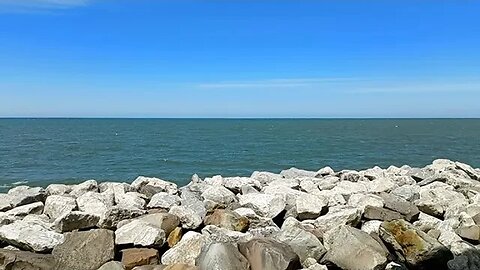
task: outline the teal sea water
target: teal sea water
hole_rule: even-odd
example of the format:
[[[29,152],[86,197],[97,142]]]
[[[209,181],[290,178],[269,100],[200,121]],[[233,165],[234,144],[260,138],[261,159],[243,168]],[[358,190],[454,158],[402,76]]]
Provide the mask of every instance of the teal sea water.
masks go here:
[[[88,179],[123,181],[131,181],[139,175],[153,176],[183,184],[188,182],[192,174],[197,173],[202,177],[220,174],[227,176],[248,176],[255,170],[278,171],[294,166],[301,168],[315,170],[328,165],[336,169],[361,169],[378,165],[382,167],[407,164],[422,167],[438,157],[462,161],[480,168],[480,119],[421,119],[417,120],[401,119],[267,119],[109,119],[0,119],[0,185],[4,188],[22,183],[30,185],[45,185],[56,182],[72,183]]]

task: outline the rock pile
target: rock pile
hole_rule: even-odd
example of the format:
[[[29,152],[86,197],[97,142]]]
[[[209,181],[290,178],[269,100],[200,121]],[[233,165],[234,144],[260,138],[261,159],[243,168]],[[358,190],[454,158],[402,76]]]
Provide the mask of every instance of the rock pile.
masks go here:
[[[0,269],[47,270],[157,270],[161,269],[240,270],[340,269],[355,270],[411,269],[416,270],[480,270],[480,170],[459,162],[436,160],[424,168],[399,167],[392,166],[386,169],[376,167],[362,171],[344,170],[336,172],[327,167],[315,172],[292,168],[277,174],[269,172],[255,172],[249,177],[228,177],[216,176],[202,180],[195,175],[187,186],[178,188],[176,184],[156,178],[138,177],[132,184],[108,182],[100,183],[90,180],[77,185],[52,184],[46,188],[19,186],[0,196]]]

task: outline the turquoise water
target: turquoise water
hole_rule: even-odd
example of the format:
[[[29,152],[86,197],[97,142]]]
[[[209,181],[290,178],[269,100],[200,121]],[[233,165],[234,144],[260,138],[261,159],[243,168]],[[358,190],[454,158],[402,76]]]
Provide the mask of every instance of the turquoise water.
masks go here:
[[[88,179],[123,181],[131,181],[138,175],[156,176],[182,184],[187,183],[193,173],[197,173],[202,177],[218,174],[226,176],[249,175],[255,170],[279,171],[293,166],[315,170],[327,165],[337,169],[360,169],[378,165],[382,167],[407,164],[415,166],[424,166],[439,157],[462,161],[480,168],[480,119],[437,119],[408,120],[404,119],[336,120],[285,120],[177,119],[0,119],[0,186],[7,187],[22,181],[32,185],[44,185],[55,182],[76,182]]]

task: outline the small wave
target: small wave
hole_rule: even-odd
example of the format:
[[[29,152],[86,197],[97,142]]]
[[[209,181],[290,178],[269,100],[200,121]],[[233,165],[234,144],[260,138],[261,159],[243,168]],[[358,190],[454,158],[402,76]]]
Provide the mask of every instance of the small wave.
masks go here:
[[[26,184],[29,182],[27,181],[19,181],[11,183],[12,186],[16,186]]]

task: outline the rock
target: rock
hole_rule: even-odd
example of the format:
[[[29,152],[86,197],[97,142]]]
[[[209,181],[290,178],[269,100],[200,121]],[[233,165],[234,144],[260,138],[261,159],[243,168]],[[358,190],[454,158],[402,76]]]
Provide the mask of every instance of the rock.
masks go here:
[[[316,219],[314,223],[315,227],[325,232],[329,230],[334,227],[342,225],[347,225],[356,226],[359,222],[361,218],[361,209],[348,207],[332,212],[328,212],[327,214]]]
[[[179,218],[177,216],[167,213],[154,213],[150,214],[147,214],[131,220],[126,220],[119,222],[118,227],[119,228],[135,220],[138,220],[146,222],[163,230],[164,230],[166,235],[170,234],[170,232],[174,230],[178,225],[179,227],[180,222]]]
[[[209,207],[207,207],[207,210],[209,210],[217,208],[225,208],[233,202],[234,202],[236,198],[234,193],[232,192],[228,189],[222,186],[211,186],[204,191],[201,196],[204,198],[205,202],[209,202]]]
[[[203,200],[200,194],[191,191],[187,188],[182,188],[181,195],[181,206],[189,208],[196,212],[198,216],[199,216],[203,219],[206,215],[207,214],[207,210],[204,205]]]
[[[162,264],[166,264],[167,265],[179,263],[195,266],[195,261],[204,246],[210,243],[209,237],[192,231],[188,231],[183,237],[174,247],[166,251],[163,255],[161,259]]]
[[[394,250],[400,258],[404,258],[407,266],[416,269],[439,269],[437,270],[447,269],[447,262],[453,258],[451,251],[441,244],[435,239],[422,232],[417,230],[410,224],[403,220],[385,221],[380,228],[380,235],[383,241],[389,245]]]
[[[110,261],[101,266],[98,270],[125,270],[122,263],[120,262],[114,261]]]
[[[385,193],[383,193],[380,195],[384,202],[384,207],[391,210],[395,211],[403,215],[407,221],[412,222],[416,221],[418,219],[420,212],[418,208],[413,204],[402,198],[397,196]]]
[[[169,212],[170,214],[178,216],[179,218],[183,228],[188,229],[195,229],[199,227],[202,223],[202,217],[198,215],[199,214],[192,209],[184,206],[173,206],[170,210]]]
[[[471,166],[457,161],[455,164],[456,168],[461,170],[465,172],[471,179],[476,180],[480,180],[480,173],[478,172],[473,168]]]
[[[45,190],[47,196],[56,195],[63,195],[67,194],[71,192],[72,188],[71,186],[63,184],[49,184]]]
[[[78,197],[76,200],[77,202],[78,208],[80,211],[99,216],[100,217],[104,216],[108,209],[114,205],[114,198],[113,193],[108,192],[106,193],[86,192]]]
[[[336,229],[330,240],[330,248],[325,256],[322,260],[323,263],[331,263],[343,269],[368,270],[379,270],[384,269],[388,261],[387,259],[388,253],[373,237],[364,232],[349,226],[343,225]]]
[[[38,254],[30,252],[14,250],[0,249],[0,269],[9,270],[50,270],[54,268],[55,264],[54,260],[52,255],[42,254]]]
[[[164,192],[162,192],[153,195],[148,205],[146,206],[149,208],[160,208],[168,210],[172,207],[175,206],[180,205],[181,200],[180,199],[177,195],[172,195],[168,193]]]
[[[76,200],[74,199],[76,198],[59,195],[52,195],[46,198],[44,209],[44,213],[52,219],[54,220],[61,216],[70,212],[76,209],[77,207]]]
[[[260,182],[261,185],[266,185],[276,180],[281,180],[285,178],[282,175],[269,172],[262,172],[256,171],[254,172],[253,172],[250,178],[254,179]]]
[[[158,193],[162,192],[166,192],[173,195],[177,193],[177,185],[173,183],[162,180],[158,178],[140,176],[132,182],[131,187],[136,191],[146,195],[149,198]]]
[[[224,178],[224,186],[230,190],[235,193],[239,193],[240,192],[242,187],[245,186],[251,186],[257,188],[261,188],[261,186],[260,182],[252,178],[246,177],[227,177],[229,178]]]
[[[145,214],[145,211],[139,209],[135,207],[130,207],[124,208],[120,206],[115,206],[108,209],[102,216],[98,224],[99,227],[109,229],[113,229],[117,228],[119,222],[123,221],[123,220],[135,218]]]
[[[14,208],[4,213],[8,216],[9,216],[17,218],[22,218],[30,214],[40,214],[42,213],[44,208],[44,204],[41,202],[36,202],[34,203],[28,204],[17,207]]]
[[[27,222],[25,221],[19,220],[8,225],[0,226],[0,240],[29,251],[42,252],[47,252],[53,249],[54,247],[63,242],[64,236],[48,229],[41,225]]]
[[[54,256],[56,263],[56,270],[61,270],[65,269],[74,270],[96,270],[104,264],[114,259],[115,246],[114,241],[114,234],[112,231],[101,229],[87,231],[66,233],[65,236],[65,241],[54,248],[52,254]]]
[[[10,189],[8,193],[10,200],[11,205],[14,207],[30,204],[37,202],[45,202],[46,193],[44,189],[39,187],[33,187],[33,188],[26,186],[17,186],[17,187]]]
[[[333,175],[335,174],[334,170],[330,167],[328,166],[323,168],[318,171],[317,172],[316,177],[320,176]]]
[[[456,257],[452,260],[448,261],[448,269],[451,270],[475,270],[480,269],[480,253],[477,248],[471,247],[459,254],[455,256]]]
[[[77,198],[83,195],[88,192],[92,192],[96,193],[100,190],[98,190],[98,185],[97,181],[93,180],[88,180],[86,181],[76,185],[73,185],[69,194]]]
[[[224,184],[224,180],[222,176],[220,175],[216,175],[209,178],[205,178],[204,181],[206,183],[209,185],[214,186],[222,186]]]
[[[169,265],[164,268],[163,270],[202,270],[194,266],[189,265],[185,264],[172,264],[174,265]],[[151,269],[154,270],[158,270],[156,269]]]
[[[249,263],[245,257],[239,252],[236,244],[226,243],[212,243],[204,248],[199,256],[196,261],[196,265],[201,269],[218,270],[246,270],[250,269]]]
[[[280,196],[272,194],[248,194],[244,195],[238,195],[240,206],[251,208],[257,213],[261,216],[271,218],[275,217],[282,212],[285,208],[285,199]]]
[[[243,242],[251,240],[254,236],[250,233],[244,233],[230,230],[211,225],[207,225],[201,230],[202,234],[208,236],[210,240],[214,241],[215,242],[228,243],[232,243]]]
[[[162,246],[165,240],[166,235],[164,231],[160,228],[144,221],[140,220],[135,220],[121,227],[115,231],[115,243],[118,245],[131,245],[148,247],[149,246]]]
[[[304,196],[300,196],[296,198],[295,204],[295,208],[298,220],[313,219],[318,217],[322,214],[327,212],[328,199],[324,197],[314,196],[316,195],[305,194]]]
[[[292,168],[286,170],[282,170],[279,174],[286,178],[290,178],[309,177],[315,177],[317,174],[317,172],[304,170],[295,168],[296,167],[292,167]]]
[[[168,236],[167,241],[169,247],[171,248],[177,244],[181,239],[183,235],[183,232],[181,227],[176,227],[173,231],[172,230]]]
[[[376,195],[370,194],[352,194],[349,198],[348,202],[347,204],[351,206],[363,209],[367,206],[383,207],[384,203],[382,198]]]
[[[58,232],[68,232],[76,230],[90,229],[96,226],[100,219],[100,217],[96,215],[86,213],[78,211],[72,211],[65,214],[59,217],[54,221],[55,227]]]
[[[135,266],[148,265],[154,265],[158,264],[159,260],[159,254],[156,249],[138,248],[131,248],[122,250],[122,263],[126,270],[132,270]]]
[[[468,203],[464,195],[455,191],[454,191],[452,187],[446,184],[436,182],[422,187],[420,191],[420,199],[415,202],[415,203],[420,210],[421,211],[434,216],[442,217],[447,208],[456,205],[467,205]]]
[[[476,225],[460,225],[455,231],[460,237],[473,241],[479,241],[480,239],[480,226]]]
[[[10,201],[10,196],[7,194],[0,194],[0,211],[5,211],[9,210],[13,207]]]
[[[118,207],[121,208],[128,209],[141,210],[145,208],[146,204],[146,196],[140,193],[134,192],[129,192],[119,195],[115,195],[115,201]]]
[[[359,172],[352,170],[341,170],[343,171],[339,172],[340,177],[340,181],[345,182],[353,182],[365,181],[369,180],[367,179],[360,174]]]
[[[244,232],[248,229],[249,225],[249,220],[246,218],[230,210],[216,209],[212,214],[206,217],[204,224],[207,225],[213,225],[230,230]]]
[[[371,221],[367,221],[361,226],[361,230],[371,235],[374,234],[379,234],[379,230],[382,223],[382,221],[378,220],[369,220]]]
[[[384,192],[388,192],[392,191],[395,187],[397,187],[396,183],[391,180],[388,178],[380,178],[367,182],[367,188],[369,193],[376,193],[376,194]]]
[[[253,239],[245,243],[239,243],[239,251],[245,256],[249,262],[252,270],[291,270],[300,268],[300,264],[298,256],[288,245],[268,238],[256,238],[258,239]]]
[[[319,239],[314,235],[312,233],[308,232],[301,228],[300,222],[299,222],[293,218],[288,218],[283,224],[282,228],[278,233],[274,234],[274,238],[279,241],[284,243],[290,246],[293,250],[300,258],[300,262],[304,265],[304,261],[309,258],[312,258],[318,261],[326,252],[326,251]]]
[[[359,182],[341,181],[336,184],[336,186],[331,190],[334,192],[340,194],[344,196],[349,196],[356,193],[361,193],[363,194],[368,193],[368,188],[366,183],[364,182]]]
[[[401,219],[404,217],[399,213],[388,209],[372,206],[366,206],[364,211],[363,218],[369,220],[377,220],[388,221],[397,219]]]
[[[46,215],[42,214],[41,215],[35,214],[30,214],[26,216],[21,220],[27,223],[39,225],[43,227],[48,230],[52,230],[53,229],[53,225],[54,224],[50,223],[50,219]]]

